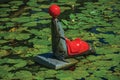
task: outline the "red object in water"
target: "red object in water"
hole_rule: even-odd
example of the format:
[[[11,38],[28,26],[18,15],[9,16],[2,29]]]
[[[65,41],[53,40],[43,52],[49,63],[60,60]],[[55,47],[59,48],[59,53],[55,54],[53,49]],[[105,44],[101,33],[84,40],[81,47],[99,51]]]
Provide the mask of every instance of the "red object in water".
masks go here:
[[[88,43],[84,41],[79,38],[76,39],[72,41],[71,41],[68,39],[66,39],[67,47],[68,55],[71,56],[78,55],[83,53],[89,50],[89,48],[90,48]]]
[[[74,71],[76,67],[74,66],[76,65],[72,66],[69,68],[69,70]]]
[[[49,14],[54,18],[55,18],[60,15],[60,7],[58,5],[54,4],[52,4],[49,8]]]

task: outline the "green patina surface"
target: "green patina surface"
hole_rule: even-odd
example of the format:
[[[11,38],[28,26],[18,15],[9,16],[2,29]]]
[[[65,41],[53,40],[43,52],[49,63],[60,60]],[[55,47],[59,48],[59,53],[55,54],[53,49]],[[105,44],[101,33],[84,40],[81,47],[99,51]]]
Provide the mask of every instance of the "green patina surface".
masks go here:
[[[118,0],[98,0],[100,1],[94,0],[59,0],[57,2],[54,0],[7,0],[10,2],[4,3],[0,3],[0,80],[120,80],[120,18],[120,1]],[[50,22],[51,18],[47,12],[48,7],[54,3],[60,5],[61,9],[61,14],[59,17],[61,20],[66,36],[71,39],[76,39],[74,38],[79,37],[87,41],[95,46],[96,51],[96,55],[91,55],[86,57],[82,56],[77,57],[75,58],[79,60],[79,62],[75,67],[77,68],[73,71],[69,70],[56,70],[45,68],[45,67],[38,64],[33,61],[33,57],[39,54],[40,54],[51,51],[51,37]]]

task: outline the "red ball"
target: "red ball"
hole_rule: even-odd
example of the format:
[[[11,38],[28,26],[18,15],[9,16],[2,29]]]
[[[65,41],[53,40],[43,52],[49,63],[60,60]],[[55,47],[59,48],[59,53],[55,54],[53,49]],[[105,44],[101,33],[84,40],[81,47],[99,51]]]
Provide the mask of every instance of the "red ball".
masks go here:
[[[55,18],[60,15],[60,7],[58,5],[54,4],[52,4],[49,8],[49,14],[54,18]]]

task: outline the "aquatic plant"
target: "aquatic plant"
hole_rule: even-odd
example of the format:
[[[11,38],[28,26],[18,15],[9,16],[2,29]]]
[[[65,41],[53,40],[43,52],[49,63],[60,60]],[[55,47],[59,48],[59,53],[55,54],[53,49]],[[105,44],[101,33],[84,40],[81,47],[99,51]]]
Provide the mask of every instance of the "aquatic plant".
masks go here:
[[[120,40],[119,42],[120,36],[120,29],[119,25],[120,25],[119,15],[120,9],[119,11],[120,5],[119,6],[120,1],[118,0],[87,0],[83,1],[75,0],[68,1],[70,0],[58,0],[56,3],[61,6],[61,12],[62,10],[60,17],[62,25],[65,31],[65,35],[71,39],[78,37],[87,41],[95,47],[96,53],[97,54],[86,56],[80,56],[75,58],[79,61],[75,66],[75,69],[59,70],[57,70],[49,69],[45,67],[34,62],[33,57],[39,54],[41,54],[52,51],[51,50],[51,36],[50,25],[51,20],[47,10],[51,3],[55,2],[53,1],[37,0],[14,0],[6,3],[0,3],[0,58],[0,79],[3,80],[10,80],[15,79],[26,80],[34,80],[32,79],[39,80],[119,80],[120,78],[120,44]]]

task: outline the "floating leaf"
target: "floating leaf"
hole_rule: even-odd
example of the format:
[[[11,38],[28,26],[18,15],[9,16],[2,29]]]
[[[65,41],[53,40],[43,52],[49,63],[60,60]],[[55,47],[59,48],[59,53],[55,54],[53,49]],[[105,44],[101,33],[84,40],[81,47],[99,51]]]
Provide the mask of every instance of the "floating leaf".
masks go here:
[[[13,48],[10,46],[3,46],[1,49],[9,50]]]
[[[45,40],[36,39],[32,39],[28,41],[31,42],[36,45],[44,45],[44,46],[49,44],[49,41]]]
[[[42,20],[38,22],[42,24],[46,24],[50,23],[50,20]]]
[[[10,1],[9,4],[12,5],[17,5],[18,6],[23,4],[23,1]]]
[[[44,78],[45,76],[45,72],[44,71],[40,71],[36,73],[37,78]]]
[[[37,0],[30,0],[27,4],[28,6],[32,6],[32,7],[36,6],[36,7],[40,5],[37,4]]]
[[[16,18],[12,18],[11,21],[23,23],[24,22],[30,22],[32,19],[29,17],[20,17]]]
[[[1,67],[0,65],[0,70],[1,70],[9,71],[13,68],[9,67],[9,65],[2,65]]]
[[[71,79],[73,79],[71,75],[71,72],[69,71],[67,72],[62,72],[56,75],[56,78],[63,80],[68,79],[68,77]]]
[[[31,72],[23,70],[20,71],[15,73],[15,75],[14,79],[19,79],[26,80],[27,79],[32,80],[33,78],[32,74],[31,73]]]
[[[76,16],[74,14],[70,14],[70,18],[71,20],[76,19]]]
[[[85,78],[85,80],[103,80],[100,78],[96,77],[92,75],[89,77]]]
[[[1,4],[0,7],[9,7],[11,5],[7,4]]]
[[[15,47],[12,49],[15,55],[16,54],[21,54],[26,53],[26,52],[28,48],[27,47],[19,46],[20,47]]]
[[[5,32],[7,33],[2,33],[1,36],[4,36],[4,39],[12,39],[21,40],[28,39],[30,36],[30,34],[24,33],[12,32]],[[5,35],[2,35],[3,34]]]
[[[9,41],[4,40],[0,40],[0,44],[3,44]]]
[[[93,74],[94,76],[99,77],[105,77],[107,73],[108,74],[112,74],[111,73],[110,71],[100,70],[102,71],[95,71]]]
[[[45,71],[45,73],[46,75],[43,77],[47,78],[51,77],[55,77],[55,74],[58,72],[54,70],[49,70]]]
[[[28,22],[26,23],[25,23],[21,26],[30,27],[37,26],[37,22]]]
[[[119,75],[115,75],[110,74],[106,75],[106,78],[110,80],[114,80],[112,79],[116,80],[119,80],[120,78],[120,76]]]
[[[62,22],[66,25],[68,25],[68,21],[66,20],[62,20]]]
[[[9,55],[9,52],[6,50],[1,50],[0,48],[0,57],[3,57]]]
[[[11,75],[12,74],[5,70],[0,70],[0,78],[2,78],[2,79],[8,79],[7,77],[10,75],[10,77],[13,77],[13,74]],[[11,79],[9,78],[9,79]]]
[[[11,19],[7,18],[0,18],[0,21],[9,21]]]

